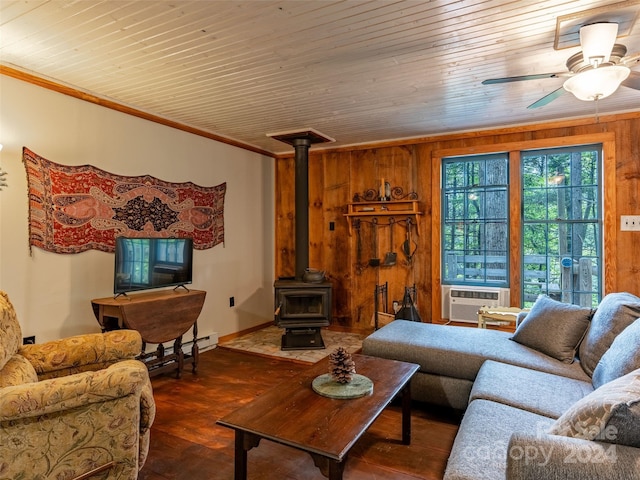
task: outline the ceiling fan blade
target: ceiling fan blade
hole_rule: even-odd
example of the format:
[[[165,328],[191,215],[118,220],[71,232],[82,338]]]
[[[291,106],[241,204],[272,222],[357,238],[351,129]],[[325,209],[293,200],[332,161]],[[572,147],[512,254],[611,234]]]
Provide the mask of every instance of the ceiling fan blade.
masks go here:
[[[620,64],[624,65],[630,68],[634,67],[636,63],[640,63],[640,52],[635,53],[630,55],[627,55],[621,59]]]
[[[640,90],[640,73],[638,72],[631,72],[628,78],[622,82],[622,85],[633,89]]]
[[[544,74],[539,74],[520,76],[499,78],[495,79],[489,79],[482,81],[483,85],[493,84],[497,84],[513,82],[520,81],[535,80],[549,78],[556,78],[568,75],[565,73],[546,73]]]
[[[546,105],[560,96],[566,91],[562,86],[554,91],[548,94],[532,104],[527,107],[528,109],[532,109],[541,107]]]

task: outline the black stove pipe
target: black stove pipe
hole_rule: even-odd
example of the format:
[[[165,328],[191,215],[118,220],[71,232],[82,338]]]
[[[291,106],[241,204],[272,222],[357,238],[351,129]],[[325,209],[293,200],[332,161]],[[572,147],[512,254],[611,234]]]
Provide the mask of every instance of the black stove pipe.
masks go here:
[[[302,281],[305,271],[309,265],[309,203],[308,166],[308,151],[311,143],[309,138],[294,138],[293,145],[295,149],[295,275],[297,280]]]

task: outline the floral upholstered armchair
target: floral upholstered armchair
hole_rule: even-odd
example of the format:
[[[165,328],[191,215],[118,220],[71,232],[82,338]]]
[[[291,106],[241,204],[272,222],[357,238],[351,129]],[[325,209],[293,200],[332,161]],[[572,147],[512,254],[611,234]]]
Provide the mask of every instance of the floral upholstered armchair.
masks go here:
[[[81,335],[42,344],[21,346],[21,330],[13,307],[6,293],[0,291],[0,479],[120,479],[136,479],[148,453],[150,428],[155,415],[155,405],[146,365],[134,358],[141,350],[141,338],[137,331],[120,330],[99,334]]]

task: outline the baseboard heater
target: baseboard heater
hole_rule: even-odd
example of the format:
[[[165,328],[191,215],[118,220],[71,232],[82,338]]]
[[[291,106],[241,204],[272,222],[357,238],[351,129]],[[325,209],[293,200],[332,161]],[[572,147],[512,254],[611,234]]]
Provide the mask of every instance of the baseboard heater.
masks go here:
[[[214,333],[202,337],[198,337],[197,341],[198,341],[199,352],[202,353],[216,347],[218,343],[218,333]],[[182,341],[181,348],[185,355],[191,355],[191,351],[193,344],[193,340]],[[165,355],[173,354],[174,346],[173,342],[164,344],[165,351]],[[153,344],[148,344],[145,353],[154,352],[159,345]]]

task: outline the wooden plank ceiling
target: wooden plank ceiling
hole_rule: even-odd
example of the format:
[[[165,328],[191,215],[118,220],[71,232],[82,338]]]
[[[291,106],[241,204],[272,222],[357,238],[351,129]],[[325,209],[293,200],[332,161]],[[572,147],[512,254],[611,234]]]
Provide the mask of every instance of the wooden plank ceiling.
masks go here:
[[[640,1],[566,0],[436,0],[426,1],[236,0],[194,1],[1,0],[0,5],[0,63],[147,112],[271,152],[289,152],[292,148],[265,135],[270,133],[310,127],[338,140],[332,147],[528,123],[596,114],[594,102],[582,102],[567,93],[543,108],[528,111],[527,106],[563,84],[561,78],[482,86],[481,81],[488,78],[566,71],[565,62],[580,46],[554,50],[557,18],[604,6],[604,18],[620,9],[640,10]],[[600,114],[640,109],[640,91],[622,87],[612,96],[598,102]],[[626,45],[630,53],[640,51],[640,27],[637,22],[617,42]]]

